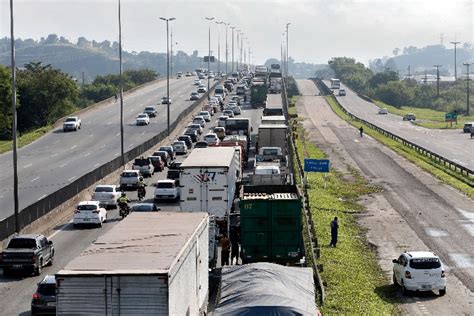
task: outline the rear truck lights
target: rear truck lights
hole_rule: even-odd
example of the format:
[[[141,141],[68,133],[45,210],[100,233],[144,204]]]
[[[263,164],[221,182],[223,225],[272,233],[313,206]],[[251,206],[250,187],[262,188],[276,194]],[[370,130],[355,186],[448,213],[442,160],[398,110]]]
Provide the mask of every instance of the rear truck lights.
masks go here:
[[[410,271],[406,271],[405,274],[405,278],[409,279],[413,279],[412,278]]]
[[[441,278],[445,278],[446,277],[445,272],[446,271],[442,271],[441,274]]]

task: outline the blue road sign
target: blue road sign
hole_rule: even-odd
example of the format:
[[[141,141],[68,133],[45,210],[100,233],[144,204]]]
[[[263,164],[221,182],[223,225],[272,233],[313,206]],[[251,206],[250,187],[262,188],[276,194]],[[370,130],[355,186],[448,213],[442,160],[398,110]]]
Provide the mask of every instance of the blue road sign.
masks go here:
[[[329,172],[329,167],[330,161],[327,159],[304,159],[304,171],[307,172],[322,172],[326,173]]]

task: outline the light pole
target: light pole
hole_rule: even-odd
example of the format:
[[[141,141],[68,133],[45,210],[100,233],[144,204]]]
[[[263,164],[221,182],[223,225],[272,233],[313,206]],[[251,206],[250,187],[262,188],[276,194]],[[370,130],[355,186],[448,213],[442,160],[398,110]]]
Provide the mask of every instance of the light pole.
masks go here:
[[[208,30],[208,45],[209,43],[208,49],[209,47],[208,56],[208,76],[207,85],[208,99],[210,99],[210,93],[209,95],[210,85],[210,79],[209,77],[210,71],[211,45],[211,21],[214,20],[214,17],[206,17],[205,19],[209,21]]]
[[[173,75],[173,33],[171,28],[170,35],[170,40],[171,44],[170,53],[170,74]]]
[[[237,48],[237,53],[239,50],[239,35],[241,31],[238,29],[236,30],[237,34],[236,42]],[[239,67],[239,59],[237,55],[236,62],[236,70],[238,73]]]
[[[236,27],[235,26],[231,26],[232,32],[232,46],[231,44],[232,48],[232,65],[231,70],[233,74],[234,71],[234,31]]]
[[[436,67],[437,71],[437,79],[436,77],[437,81],[437,97],[439,97],[439,83],[440,79],[439,74],[439,67],[442,67],[442,65],[433,65],[433,67]]]
[[[456,47],[457,49],[457,44],[461,43],[458,41],[454,41],[449,43],[454,44],[454,72],[455,80],[457,80],[457,51]]]
[[[289,72],[289,42],[288,38],[289,34],[289,25],[292,23],[287,23],[286,26],[286,79],[288,82]]]
[[[122,56],[121,23],[121,2],[122,1],[118,0],[118,11],[119,33],[119,78],[120,108],[120,131],[121,153],[121,166],[125,166],[124,147],[124,126],[123,103],[123,87],[122,64]]]
[[[285,32],[282,33],[282,34],[281,55],[281,62],[282,74],[283,80],[286,76],[286,68],[285,45]]]
[[[230,24],[231,23],[227,23],[223,22],[226,28],[226,36],[225,55],[226,64],[225,67],[226,77],[228,77],[228,27]]]
[[[225,23],[221,21],[219,22],[216,21],[215,23],[218,25],[217,29],[218,27],[218,75],[220,75],[220,59],[221,61],[220,56],[220,28],[219,24],[220,25]]]
[[[160,17],[160,19],[166,22],[167,46],[167,135],[169,138],[170,134],[170,99],[169,86],[170,66],[170,60],[169,39],[169,21],[175,20],[175,17],[169,18]]]
[[[466,86],[467,100],[466,115],[470,115],[470,87],[469,83],[470,79],[470,75],[469,71],[470,63],[463,63],[464,67],[465,65],[467,69],[466,78]]]
[[[12,143],[13,157],[13,171],[14,179],[13,184],[14,206],[14,212],[15,232],[20,233],[19,212],[18,182],[18,176],[17,169],[18,171],[17,160],[17,125],[16,86],[16,66],[15,53],[14,30],[14,23],[13,4],[13,0],[10,0],[10,20],[11,42],[11,63],[12,85],[12,137],[13,145]]]

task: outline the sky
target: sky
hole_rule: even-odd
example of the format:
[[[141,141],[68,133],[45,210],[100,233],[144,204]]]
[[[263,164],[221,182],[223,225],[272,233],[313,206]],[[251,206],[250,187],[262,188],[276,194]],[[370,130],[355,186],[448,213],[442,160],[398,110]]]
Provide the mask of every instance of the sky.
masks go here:
[[[231,60],[232,25],[243,32],[245,52],[250,48],[253,64],[261,64],[268,58],[279,58],[286,25],[290,23],[288,30],[288,54],[298,62],[325,63],[333,56],[349,56],[366,63],[371,59],[392,55],[393,49],[411,46],[422,47],[443,42],[449,47],[451,41],[474,42],[474,0],[400,0],[396,1],[388,0],[319,0],[304,1],[300,0],[239,0],[235,1],[225,0],[122,0],[122,35],[123,49],[129,51],[166,52],[166,23],[159,17],[174,18],[169,24],[173,34],[174,51],[181,50],[189,54],[198,49],[200,56],[207,55],[209,25],[211,29],[211,49],[217,57],[219,37],[221,57],[225,61],[226,27],[212,22],[229,22],[227,42]],[[118,41],[117,0],[14,0],[15,37],[39,39],[53,33],[75,42],[79,36],[98,41]],[[10,0],[0,0],[0,37],[10,36]],[[205,17],[215,17],[214,21],[208,22]],[[237,56],[236,43],[233,52]]]

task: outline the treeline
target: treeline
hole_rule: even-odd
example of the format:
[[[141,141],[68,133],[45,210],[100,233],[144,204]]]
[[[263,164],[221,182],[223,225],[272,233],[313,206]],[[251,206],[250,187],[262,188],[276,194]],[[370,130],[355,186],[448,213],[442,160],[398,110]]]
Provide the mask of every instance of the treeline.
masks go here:
[[[439,97],[437,94],[436,86],[428,84],[421,84],[412,79],[399,80],[398,75],[395,71],[387,70],[375,73],[353,58],[343,57],[338,57],[330,60],[329,65],[334,73],[335,77],[339,79],[357,92],[379,100],[396,107],[409,106],[423,108],[429,108],[446,112],[457,111],[457,113],[464,113],[466,108],[466,103],[465,82],[459,80],[454,83],[440,82]]]
[[[73,78],[50,65],[44,65],[39,62],[32,62],[17,70],[17,112],[18,132],[22,133],[50,125],[60,118],[91,104],[113,96],[119,91],[119,75],[98,76],[93,83],[80,87]],[[0,65],[0,140],[10,140],[12,136],[12,87],[11,72],[9,68]],[[157,78],[157,73],[151,70],[146,69],[142,70],[131,70],[124,72],[123,80],[124,84],[124,91],[153,80]]]

